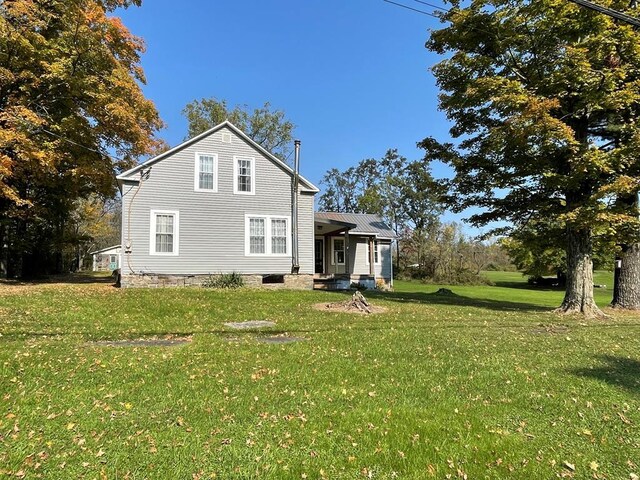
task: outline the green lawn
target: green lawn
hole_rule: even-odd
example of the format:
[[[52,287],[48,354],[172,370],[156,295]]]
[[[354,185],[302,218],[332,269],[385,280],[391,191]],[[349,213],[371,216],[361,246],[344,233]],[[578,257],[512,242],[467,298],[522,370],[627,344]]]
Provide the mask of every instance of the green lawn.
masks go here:
[[[0,286],[0,478],[202,479],[206,478],[379,479],[478,478],[548,479],[556,477],[626,479],[640,472],[640,322],[637,315],[613,313],[607,321],[555,316],[549,311],[562,300],[562,291],[528,289],[520,273],[489,272],[496,287],[449,287],[455,295],[436,295],[437,286],[397,281],[395,293],[368,295],[388,312],[373,317],[313,310],[314,303],[343,300],[346,294],[324,292],[216,291],[201,289],[115,289],[105,284]],[[255,333],[232,331],[225,321],[272,320],[277,324],[265,332],[306,338],[303,342],[278,345],[259,343]],[[97,340],[147,337],[191,337],[187,345],[167,347],[116,347],[97,344]],[[595,281],[609,286],[596,292],[599,304],[605,307],[611,296],[611,275],[602,273]]]

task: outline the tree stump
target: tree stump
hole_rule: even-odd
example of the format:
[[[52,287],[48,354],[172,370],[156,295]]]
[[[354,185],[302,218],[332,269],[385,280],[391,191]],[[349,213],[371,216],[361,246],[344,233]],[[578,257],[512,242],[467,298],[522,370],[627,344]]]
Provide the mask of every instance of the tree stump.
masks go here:
[[[356,291],[352,296],[351,300],[345,302],[345,306],[349,308],[355,308],[363,312],[372,313],[369,303],[364,296],[360,291]]]

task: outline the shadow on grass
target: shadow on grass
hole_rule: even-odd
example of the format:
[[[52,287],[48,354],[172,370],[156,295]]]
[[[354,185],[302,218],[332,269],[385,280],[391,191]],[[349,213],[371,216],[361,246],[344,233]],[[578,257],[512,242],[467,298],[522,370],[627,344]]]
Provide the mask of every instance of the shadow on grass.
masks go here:
[[[0,285],[23,285],[27,286],[31,285],[35,286],[45,284],[115,284],[115,279],[110,275],[86,273],[74,273],[76,274],[54,275],[30,279],[10,280],[4,280],[0,281]]]
[[[561,286],[541,286],[531,285],[526,282],[510,281],[493,281],[494,286],[505,288],[510,288],[522,290],[526,290],[537,291],[541,292],[550,291],[562,292],[566,289]]]
[[[574,369],[569,372],[575,375],[582,377],[586,377],[602,381],[617,387],[621,387],[634,393],[640,394],[640,361],[635,359],[629,358],[619,357],[611,355],[601,355],[596,358],[605,364],[603,365],[590,368]]]
[[[486,298],[475,298],[467,297],[453,293],[445,294],[434,292],[430,293],[422,292],[387,292],[383,293],[371,292],[371,298],[377,298],[404,303],[410,302],[422,304],[457,306],[466,306],[482,308],[497,311],[520,311],[551,312],[551,308],[530,303],[505,301],[503,300],[494,300]]]

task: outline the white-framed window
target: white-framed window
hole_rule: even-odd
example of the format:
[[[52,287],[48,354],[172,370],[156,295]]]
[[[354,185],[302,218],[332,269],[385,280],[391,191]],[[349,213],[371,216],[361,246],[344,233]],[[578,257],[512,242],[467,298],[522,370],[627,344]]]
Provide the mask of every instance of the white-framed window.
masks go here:
[[[251,195],[255,194],[255,159],[252,157],[234,156],[234,194],[246,194]]]
[[[248,253],[253,255],[266,254],[266,218],[255,218],[251,217],[248,219],[249,225],[249,251]]]
[[[290,254],[290,241],[291,237],[290,218],[282,216],[246,215],[245,240],[245,255],[250,256],[258,255],[281,256],[286,256]]]
[[[378,240],[374,240],[373,242],[374,250],[374,264],[379,265],[380,263],[379,244]],[[370,244],[368,240],[367,239],[366,248],[366,264],[369,265],[370,261]]]
[[[195,170],[194,187],[195,191],[217,192],[218,182],[218,158],[217,154],[196,152],[195,157]]]
[[[340,237],[332,237],[332,252],[331,261],[332,265],[345,265],[345,239]]]
[[[287,253],[288,235],[288,221],[284,218],[271,218],[271,253],[276,255],[280,254],[283,255]]]
[[[152,210],[150,216],[150,255],[158,255],[177,256],[179,253],[179,211],[157,210]]]

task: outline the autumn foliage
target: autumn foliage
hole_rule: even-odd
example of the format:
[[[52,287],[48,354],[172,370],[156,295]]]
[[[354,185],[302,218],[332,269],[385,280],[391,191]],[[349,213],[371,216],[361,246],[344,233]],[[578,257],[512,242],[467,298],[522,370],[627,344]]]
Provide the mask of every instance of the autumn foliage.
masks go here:
[[[115,191],[114,173],[135,164],[137,158],[153,150],[159,141],[152,134],[163,125],[153,103],[144,97],[140,85],[146,81],[139,60],[144,48],[143,40],[131,34],[118,18],[111,16],[113,10],[140,4],[138,0],[66,0],[62,1],[8,0],[0,4],[0,249],[0,272],[11,276],[32,274],[61,269],[67,222],[76,202],[91,195],[112,196]]]

